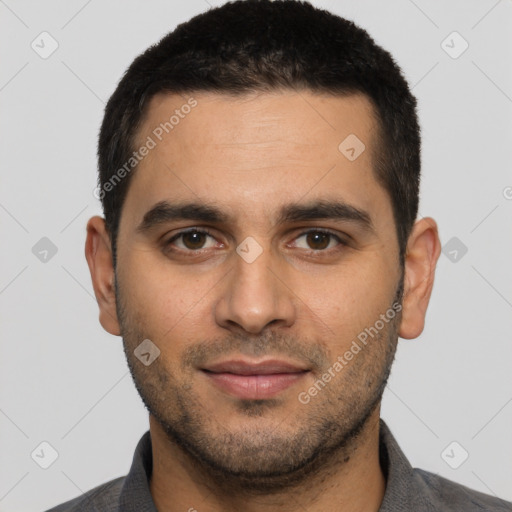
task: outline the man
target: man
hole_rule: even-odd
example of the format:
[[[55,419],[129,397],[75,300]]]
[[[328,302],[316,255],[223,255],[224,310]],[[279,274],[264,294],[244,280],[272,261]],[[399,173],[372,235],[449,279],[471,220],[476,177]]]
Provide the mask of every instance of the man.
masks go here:
[[[231,3],[204,13],[183,24],[133,62],[108,103],[99,139],[99,189],[106,219],[93,216],[87,226],[86,254],[104,329],[121,337],[134,382],[149,413],[150,429],[139,442],[129,474],[94,489],[52,511],[290,511],[510,511],[512,505],[410,466],[380,415],[380,404],[399,337],[413,339],[422,333],[440,248],[436,222],[430,218],[417,219],[420,167],[420,140],[415,100],[393,58],[354,24],[303,2],[250,0]]]

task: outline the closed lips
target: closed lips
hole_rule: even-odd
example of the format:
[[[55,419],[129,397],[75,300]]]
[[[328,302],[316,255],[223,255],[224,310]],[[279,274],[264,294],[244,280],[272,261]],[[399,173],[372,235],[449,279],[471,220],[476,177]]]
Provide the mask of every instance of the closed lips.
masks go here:
[[[266,361],[259,363],[250,363],[242,361],[232,361],[234,360],[210,365],[202,370],[213,373],[229,373],[239,375],[265,375],[289,373],[300,373],[308,371],[308,369],[285,362],[281,361]]]

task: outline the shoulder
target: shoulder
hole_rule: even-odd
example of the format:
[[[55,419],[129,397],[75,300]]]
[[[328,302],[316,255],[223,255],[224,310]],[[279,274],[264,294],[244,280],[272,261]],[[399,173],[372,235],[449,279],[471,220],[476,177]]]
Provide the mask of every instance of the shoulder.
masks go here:
[[[401,449],[386,423],[381,418],[380,425],[380,461],[387,480],[385,493],[380,512],[415,511],[424,512],[512,512],[512,503],[487,494],[482,493],[438,475],[412,466]]]
[[[102,484],[73,499],[58,505],[46,511],[47,512],[114,512],[119,511],[119,497],[124,483],[125,477],[121,477]]]
[[[423,487],[423,495],[428,496],[430,503],[435,507],[431,510],[448,511],[454,511],[475,512],[479,511],[494,512],[512,512],[512,503],[487,494],[479,492],[440,476],[421,469],[414,469],[413,472],[417,485]]]

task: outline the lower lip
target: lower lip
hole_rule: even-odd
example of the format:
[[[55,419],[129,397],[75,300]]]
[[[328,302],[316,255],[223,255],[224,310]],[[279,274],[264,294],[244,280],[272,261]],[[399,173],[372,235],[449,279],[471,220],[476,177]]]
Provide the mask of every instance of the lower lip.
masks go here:
[[[307,372],[293,373],[286,373],[262,375],[241,375],[229,373],[221,373],[203,372],[207,377],[211,379],[216,386],[227,393],[242,399],[266,399],[272,397],[296,383],[305,376]]]

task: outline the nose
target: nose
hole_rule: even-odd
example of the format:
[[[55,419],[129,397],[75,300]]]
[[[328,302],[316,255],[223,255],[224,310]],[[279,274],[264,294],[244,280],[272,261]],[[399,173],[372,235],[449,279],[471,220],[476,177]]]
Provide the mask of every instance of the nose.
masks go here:
[[[296,310],[293,292],[287,284],[283,268],[279,265],[279,261],[274,261],[270,249],[266,249],[253,261],[247,260],[237,254],[234,257],[234,267],[228,274],[220,297],[216,304],[215,315],[218,325],[230,329],[236,328],[252,334],[258,334],[271,325],[275,327],[290,327],[295,321]]]

